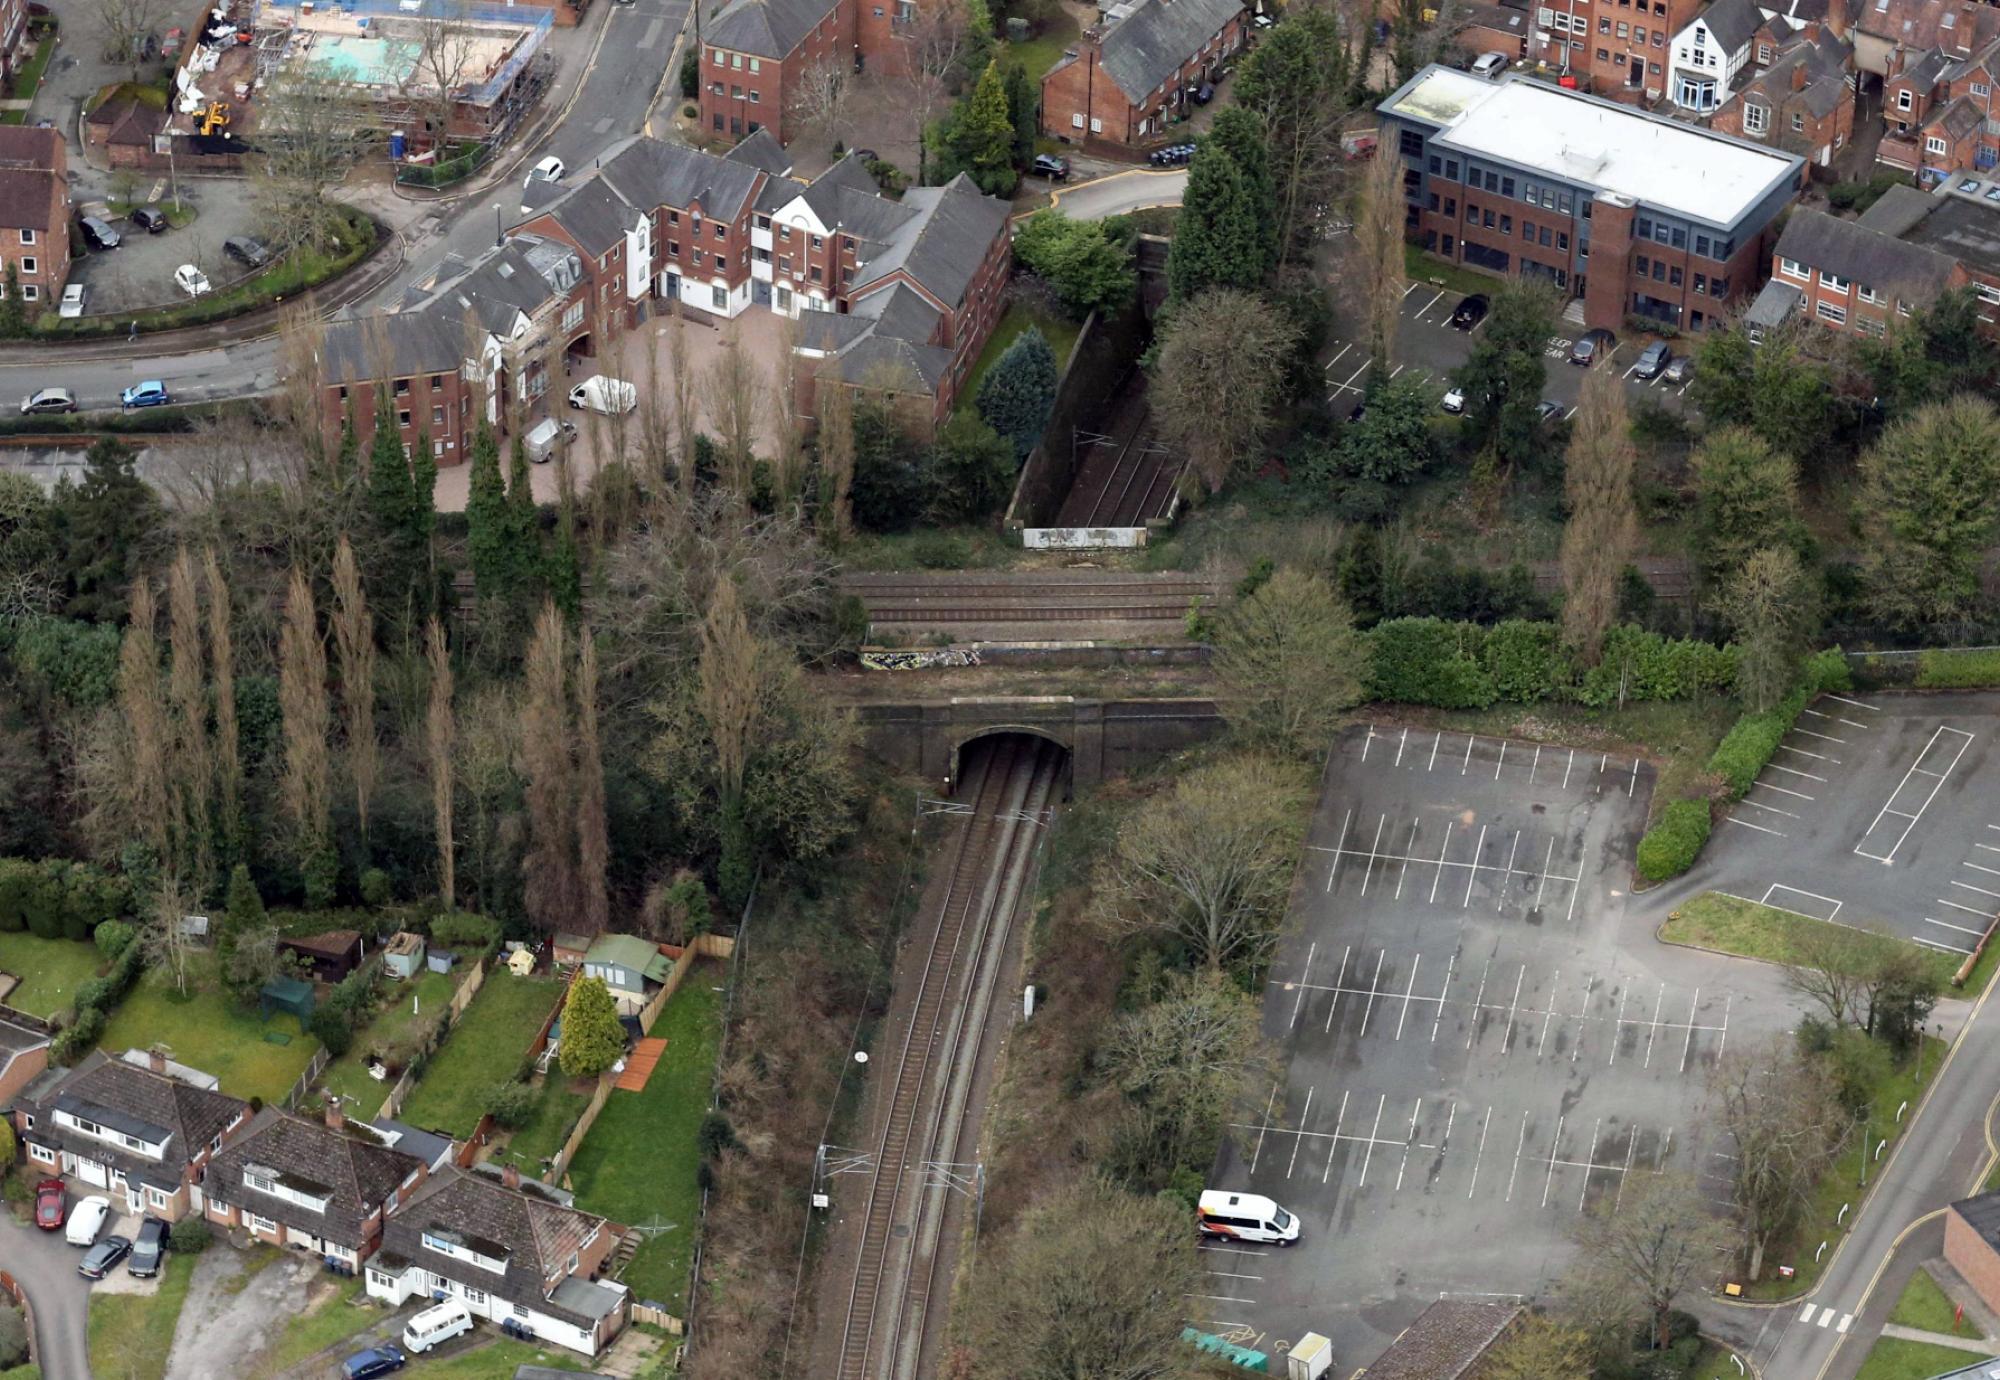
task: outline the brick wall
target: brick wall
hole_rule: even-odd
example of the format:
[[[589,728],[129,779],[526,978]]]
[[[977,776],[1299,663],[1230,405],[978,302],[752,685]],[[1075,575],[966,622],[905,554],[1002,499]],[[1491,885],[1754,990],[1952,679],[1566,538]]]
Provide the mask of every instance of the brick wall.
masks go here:
[[[473,414],[471,390],[456,369],[437,374],[413,376],[396,382],[406,391],[392,396],[402,441],[414,447],[420,431],[428,432],[437,466],[441,469],[465,463],[478,420]],[[371,445],[375,428],[376,394],[372,380],[347,385],[331,384],[322,389],[322,441],[331,451],[339,446],[342,427],[351,410],[358,443],[364,454]]]
[[[1956,1210],[1947,1211],[1944,1254],[1945,1259],[1974,1289],[1987,1308],[2000,1310],[2000,1252],[1975,1231]]]

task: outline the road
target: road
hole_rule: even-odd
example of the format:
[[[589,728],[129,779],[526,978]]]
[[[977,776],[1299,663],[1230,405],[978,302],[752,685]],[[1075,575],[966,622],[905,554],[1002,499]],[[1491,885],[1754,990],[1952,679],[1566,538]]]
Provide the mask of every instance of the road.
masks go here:
[[[554,153],[576,174],[613,143],[643,128],[664,75],[674,91],[675,45],[689,15],[689,0],[636,0],[630,5],[599,3],[588,23],[596,26],[581,79],[573,84],[558,78],[555,99],[564,102],[552,129],[523,152],[516,165]],[[56,353],[46,346],[0,349],[0,401],[25,396],[44,386],[70,387],[85,409],[117,407],[120,390],[140,380],[161,380],[177,400],[202,402],[271,391],[277,384],[278,354],[275,340],[267,337],[226,344],[227,327],[217,330],[217,346],[156,356],[129,354],[115,343],[97,342]],[[511,176],[478,196],[438,203],[440,216],[416,215],[405,237],[407,263],[360,305],[394,301],[407,286],[434,270],[449,252],[470,258],[494,241],[496,204],[503,220],[519,217]]]
[[[1133,170],[1060,189],[1052,194],[1052,206],[1073,218],[1095,220],[1154,207],[1179,205],[1186,187],[1187,173],[1185,169],[1168,171]]]
[[[91,1380],[87,1346],[87,1310],[90,1286],[75,1273],[80,1251],[65,1244],[60,1233],[46,1233],[18,1223],[10,1213],[0,1212],[0,1264],[22,1285],[35,1312],[36,1356],[44,1376]]]

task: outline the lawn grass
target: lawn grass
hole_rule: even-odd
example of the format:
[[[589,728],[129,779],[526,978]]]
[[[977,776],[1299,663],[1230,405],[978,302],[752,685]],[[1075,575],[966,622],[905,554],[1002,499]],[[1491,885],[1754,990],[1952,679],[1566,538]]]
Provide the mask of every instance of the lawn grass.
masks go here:
[[[964,407],[972,407],[985,372],[995,363],[1018,335],[1032,325],[1039,327],[1051,347],[1060,374],[1081,332],[1081,324],[1062,316],[1038,311],[1029,304],[1017,300],[1011,304],[993,331],[958,395]]]
[[[1814,936],[1841,937],[1855,930],[1717,892],[1706,892],[1680,906],[1660,928],[1662,939],[1781,964],[1800,961],[1800,945]],[[1906,944],[1936,976],[1941,986],[1947,985],[1958,963],[1950,956],[1887,935],[1878,936],[1883,945]]]
[[[24,932],[0,933],[0,970],[18,976],[22,981],[7,998],[7,1004],[44,1019],[70,1007],[77,986],[97,974],[103,959],[93,944],[65,939],[46,939]]]
[[[91,1370],[102,1380],[162,1380],[176,1323],[187,1295],[196,1257],[169,1251],[157,1291],[148,1295],[93,1292],[88,1304],[88,1344]]]
[[[1704,1340],[1702,1349],[1687,1376],[1687,1380],[1741,1380],[1742,1375],[1732,1358],[1734,1354],[1730,1349],[1716,1342]]]
[[[1918,1269],[1905,1288],[1890,1316],[1890,1322],[1930,1332],[1976,1338],[1981,1336],[1981,1331],[1970,1323],[1954,1319],[1957,1306],[1926,1270]]]
[[[1079,32],[1078,24],[1066,10],[1056,7],[1053,19],[1044,32],[1024,43],[1002,43],[996,55],[1003,68],[1018,63],[1037,85],[1074,42]]]
[[[614,1091],[569,1168],[579,1207],[631,1226],[665,1225],[641,1246],[622,1277],[638,1299],[658,1301],[670,1314],[683,1315],[698,1218],[698,1132],[708,1106],[720,1029],[720,994],[714,988],[726,975],[719,965],[697,965],[662,1013],[652,1035],[667,1039],[667,1048],[642,1093]]]
[[[463,973],[440,974],[424,970],[415,981],[387,982],[385,1002],[367,1026],[357,1033],[348,1053],[329,1063],[320,1080],[323,1091],[341,1096],[349,1112],[371,1120],[388,1094],[389,1084],[375,1080],[367,1073],[366,1060],[370,1052],[386,1048],[400,1039],[419,1018],[434,1018],[448,1003]],[[418,1010],[412,1012],[413,999]]]
[[[188,997],[183,998],[158,970],[147,974],[112,1015],[98,1044],[110,1054],[164,1043],[174,1060],[217,1076],[223,1092],[242,1098],[259,1097],[268,1103],[282,1101],[309,1062],[318,1044],[290,1014],[274,1014],[268,1022],[234,1010],[216,982],[213,954],[199,954],[189,964]],[[288,1035],[291,1042],[281,1045],[266,1041],[267,1032]]]
[[[384,1317],[383,1307],[356,1303],[357,1297],[365,1301],[363,1277],[359,1275],[338,1281],[335,1291],[325,1295],[305,1312],[288,1317],[273,1343],[263,1352],[253,1374],[260,1380],[288,1370],[318,1352],[360,1332]]]
[[[36,51],[16,75],[13,98],[30,102],[35,95],[43,75],[57,48],[57,31],[54,22],[37,20],[30,23],[30,33],[37,41]],[[16,125],[25,124],[31,112],[27,104],[18,109],[10,109],[0,113],[0,123]]]
[[[1922,1380],[1975,1364],[1981,1353],[1938,1345],[1884,1337],[1874,1343],[1855,1380]]]
[[[534,1106],[527,1123],[511,1134],[506,1145],[493,1156],[504,1163],[512,1163],[528,1175],[540,1177],[543,1169],[542,1161],[556,1155],[591,1096],[595,1084],[589,1081],[573,1085],[556,1064],[552,1064],[536,1094]]]
[[[589,1364],[589,1360],[565,1349],[539,1348],[530,1344],[503,1339],[473,1350],[442,1358],[414,1356],[398,1375],[402,1377],[419,1377],[423,1380],[512,1380],[520,1366],[529,1364],[560,1371],[581,1371]]]
[[[1405,245],[1405,271],[1411,282],[1434,283],[1450,291],[1462,294],[1491,294],[1499,281],[1427,253],[1414,245]]]
[[[470,1136],[482,1116],[485,1097],[492,1085],[511,1080],[518,1072],[528,1046],[564,990],[560,981],[543,978],[519,978],[497,964],[490,972],[457,1026],[451,1031],[403,1107],[400,1119],[410,1124],[447,1133],[460,1140]]]

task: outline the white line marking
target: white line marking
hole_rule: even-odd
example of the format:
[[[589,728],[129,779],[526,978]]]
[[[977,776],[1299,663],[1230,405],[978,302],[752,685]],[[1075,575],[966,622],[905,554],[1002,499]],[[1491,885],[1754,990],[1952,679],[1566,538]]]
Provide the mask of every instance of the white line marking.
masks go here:
[[[1553,1176],[1557,1154],[1567,1116],[1560,1116],[1557,1131],[1552,1142],[1544,1194],[1541,1205],[1546,1209],[1552,1188]]]
[[[1817,782],[1825,783],[1827,778],[1805,771],[1785,767],[1775,763],[1768,763],[1767,766],[1772,770],[1800,777]]]
[[[1544,1053],[1551,1023],[1554,1013],[1553,1000],[1550,1007],[1545,1012],[1544,1028],[1537,1049],[1538,1060]],[[1557,968],[1551,983],[1551,993],[1552,997],[1559,984],[1561,969]]]
[[[1439,745],[1441,744],[1442,730],[1440,729],[1437,734],[1434,743],[1426,771],[1434,769]]]
[[[1732,815],[1724,815],[1724,821],[1733,823],[1782,838],[1788,836],[1779,831],[1741,819]]]
[[[1798,820],[1801,816],[1794,812],[1785,810],[1759,802],[1746,799],[1739,803],[1771,813]]]
[[[1304,1135],[1316,1087],[1309,1087],[1308,1094],[1299,1122],[1300,1134],[1295,1137],[1294,1149],[1286,1171],[1288,1179],[1295,1168],[1299,1150],[1303,1143]]]
[[[1753,788],[1760,788],[1775,791],[1801,799],[1811,801],[1816,798],[1812,795],[1759,780],[1753,783]]]
[[[1411,835],[1405,846],[1405,857],[1410,856],[1415,844],[1419,827],[1419,821],[1413,821]],[[1401,892],[1408,873],[1408,868],[1407,864],[1399,870],[1395,898],[1400,899]]]
[[[1309,947],[1309,953],[1301,976],[1298,994],[1288,1027],[1295,1027],[1307,991],[1312,962],[1316,953],[1316,940]]]
[[[1989,920],[1994,918],[1992,914],[1976,908],[1940,898],[1939,904]]]
[[[1808,730],[1801,728],[1795,728],[1794,731],[1802,735],[1812,737],[1826,741],[1843,744],[1847,743],[1846,739],[1831,735]]]
[[[1700,988],[1696,987],[1691,1001],[1687,1035],[1684,1044],[1683,1055],[1680,1066],[1680,1072],[1685,1073],[1687,1066],[1694,1030],[1694,1020],[1698,1011]]]
[[[1372,1153],[1378,1137],[1380,1121],[1386,1102],[1386,1093],[1380,1095],[1378,1102],[1378,1109],[1370,1136],[1359,1180],[1358,1186],[1365,1189],[1368,1169],[1372,1159]]]
[[[1421,959],[1419,952],[1413,959],[1408,988],[1405,993],[1402,1011],[1399,1017],[1395,1039],[1400,1042],[1407,1017]]]
[[[1518,1008],[1519,997],[1525,976],[1525,963],[1517,975],[1517,984],[1510,1007],[1507,1030],[1503,1045],[1503,1055],[1511,1050],[1511,1041]]]
[[[1448,824],[1436,864],[1436,871],[1429,899],[1430,903],[1435,903],[1437,890],[1445,863],[1445,857],[1451,840],[1450,828]]]
[[[1825,754],[1811,752],[1785,744],[1780,744],[1778,749],[1821,761],[1829,762],[1835,765],[1840,765],[1840,759],[1835,759]]]
[[[1341,1129],[1348,1103],[1349,1093],[1344,1090],[1340,1109],[1337,1115],[1336,1128],[1329,1141],[1329,1152],[1327,1164],[1323,1173],[1323,1184],[1328,1181],[1334,1156],[1337,1152],[1341,1139]]]
[[[1489,1104],[1482,1125],[1482,1130],[1475,1158],[1475,1164],[1467,1194],[1468,1200],[1472,1199],[1483,1158],[1483,1151],[1490,1125],[1492,1108]]]
[[[1364,872],[1364,879],[1360,894],[1365,898],[1372,876],[1372,870],[1378,854],[1382,832],[1386,825],[1386,812],[1378,820],[1378,829],[1373,843],[1369,851],[1369,861]]]
[[[1353,812],[1350,807],[1344,815],[1339,847],[1335,849],[1333,867],[1329,872],[1325,888],[1326,892],[1330,893],[1345,849],[1345,843]]]
[[[1569,753],[1565,768],[1562,786],[1566,790],[1568,783],[1571,771],[1574,765],[1575,755],[1575,749],[1571,748]]]
[[[1329,1033],[1337,1010],[1338,1000],[1345,985],[1347,964],[1353,947],[1349,945],[1344,948],[1339,972],[1332,1002],[1330,1004],[1324,1033]]]
[[[1903,814],[1890,808],[1913,772],[1943,733],[1950,732],[1962,738],[1957,753],[1933,786],[1915,815],[1905,816],[1908,821],[1902,833],[1886,853],[1880,855],[1864,852],[1859,842],[1854,847],[1855,854],[1889,865],[1942,786],[1944,780],[1953,771],[1974,738],[1973,734],[1947,726],[1940,725],[1913,762],[1910,769],[1863,835],[1864,843],[1885,814]]]
[[[1378,953],[1378,965],[1371,985],[1362,1023],[1357,1038],[1365,1037],[1366,1029],[1379,988],[1379,981],[1386,959],[1386,948]]]
[[[1593,1168],[1587,1168],[1583,1176],[1583,1185],[1579,1195],[1579,1214],[1584,1210],[1592,1170],[1595,1166],[1598,1144],[1598,1139],[1602,1118],[1594,1119],[1590,1156],[1588,1162]]]
[[[1498,758],[1496,762],[1495,780],[1497,781],[1504,766],[1504,760],[1507,743],[1504,739],[1501,742],[1501,750]]]
[[[1835,694],[1829,694],[1826,698],[1869,712],[1881,712],[1879,707],[1871,705]]]
[[[1926,917],[1923,922],[1943,928],[1975,936],[1982,936],[1987,932],[1983,929],[1975,929]]]
[[[1461,774],[1464,775],[1469,768],[1470,755],[1472,755],[1473,747],[1476,742],[1476,737],[1469,736],[1466,749],[1465,759],[1462,767]]]
[[[1524,1146],[1529,1113],[1523,1110],[1520,1132],[1517,1142],[1517,1148],[1505,1198],[1510,1203]]]
[[[1405,727],[1401,732],[1396,758],[1393,766],[1399,767],[1404,751],[1407,746],[1409,729]]]
[[[1437,1001],[1431,1035],[1431,1041],[1435,1043],[1441,1023],[1445,994],[1448,993],[1455,966],[1456,950],[1448,956],[1448,966],[1446,978]]]
[[[1474,851],[1474,856],[1470,866],[1471,870],[1468,876],[1468,883],[1462,908],[1469,909],[1469,903],[1479,867],[1479,858],[1483,850],[1483,844],[1487,830],[1487,826],[1482,824],[1478,841]]]
[[[2000,899],[2000,892],[1995,892],[1984,888],[1954,880],[1949,884],[1990,897]]]

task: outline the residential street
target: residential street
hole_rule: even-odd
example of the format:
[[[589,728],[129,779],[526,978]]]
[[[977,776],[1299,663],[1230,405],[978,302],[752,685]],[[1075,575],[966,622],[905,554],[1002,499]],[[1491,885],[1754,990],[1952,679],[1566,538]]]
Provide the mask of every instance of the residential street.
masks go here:
[[[75,1271],[81,1252],[65,1244],[60,1233],[46,1233],[18,1223],[10,1213],[0,1212],[0,1264],[22,1285],[35,1312],[35,1346],[42,1372],[49,1380],[91,1377],[86,1337],[89,1286]]]
[[[1135,170],[1059,189],[1053,193],[1053,206],[1073,218],[1095,220],[1154,207],[1178,205],[1186,187],[1187,173],[1184,168],[1167,171]]]

